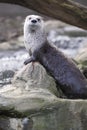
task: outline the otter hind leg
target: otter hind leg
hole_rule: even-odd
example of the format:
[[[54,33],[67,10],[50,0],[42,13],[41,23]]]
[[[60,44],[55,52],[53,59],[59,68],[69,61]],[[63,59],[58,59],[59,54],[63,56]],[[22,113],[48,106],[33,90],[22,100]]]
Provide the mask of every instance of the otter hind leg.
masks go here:
[[[26,66],[28,63],[35,62],[36,61],[35,57],[31,56],[31,57],[25,60],[24,63]]]

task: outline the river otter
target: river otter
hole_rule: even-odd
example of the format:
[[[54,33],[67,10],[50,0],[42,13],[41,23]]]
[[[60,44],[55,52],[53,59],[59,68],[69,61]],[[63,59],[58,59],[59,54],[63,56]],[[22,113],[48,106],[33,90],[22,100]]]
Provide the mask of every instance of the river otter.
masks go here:
[[[42,18],[42,17],[35,15],[31,15],[26,17],[24,27],[24,37],[26,49],[27,49],[30,55],[30,58],[25,61],[24,63],[27,64],[31,62],[33,62],[38,61],[46,70],[55,80],[58,85],[56,86],[60,86],[60,88],[67,97],[73,99],[80,99],[78,98],[86,99],[87,97],[87,81],[83,74],[80,71],[72,60],[68,58],[54,46],[50,44],[47,40],[47,37],[44,28],[44,22]]]

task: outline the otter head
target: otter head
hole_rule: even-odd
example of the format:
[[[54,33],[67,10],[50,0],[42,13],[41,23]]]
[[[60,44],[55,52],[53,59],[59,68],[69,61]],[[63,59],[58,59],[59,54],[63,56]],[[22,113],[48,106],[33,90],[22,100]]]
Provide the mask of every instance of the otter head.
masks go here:
[[[25,21],[25,25],[29,31],[34,32],[43,28],[43,22],[44,24],[42,17],[37,15],[30,15],[26,17]]]

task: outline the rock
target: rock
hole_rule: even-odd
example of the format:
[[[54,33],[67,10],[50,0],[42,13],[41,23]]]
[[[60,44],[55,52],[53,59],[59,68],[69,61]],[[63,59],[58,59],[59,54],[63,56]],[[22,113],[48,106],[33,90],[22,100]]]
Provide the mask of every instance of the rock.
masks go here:
[[[44,68],[40,65],[35,63],[34,70],[32,70],[33,68],[32,64],[30,64],[26,66],[15,75],[13,80],[12,81],[12,85],[7,85],[0,89],[0,93],[1,97],[0,100],[1,106],[5,105],[10,106],[16,109],[16,111],[21,111],[19,112],[28,111],[30,109],[32,110],[37,109],[37,110],[41,109],[42,106],[50,104],[51,102],[55,102],[56,99],[57,101],[57,96],[60,96],[57,90],[55,82],[53,78],[48,75],[47,74]],[[4,100],[3,98],[4,96]],[[3,105],[2,103],[3,101]]]
[[[87,113],[87,100],[71,100],[63,99],[59,99],[55,102],[51,102],[53,103],[47,107],[40,108],[42,109],[42,111],[36,112],[30,116],[29,120],[30,120],[29,128],[32,128],[29,130],[81,130],[79,129],[83,130],[86,130],[87,126],[87,115],[86,117]],[[27,127],[22,125],[27,125],[28,127],[28,124],[25,124],[23,120],[19,119],[13,119],[11,118],[9,123],[9,127],[11,127],[8,129],[8,126],[5,130],[28,130],[26,129],[21,129],[25,127]],[[2,128],[5,128],[3,127],[5,122],[2,124]],[[28,113],[27,114],[28,116]]]
[[[3,76],[5,79],[8,78],[12,78],[14,75],[14,71],[10,70],[7,70],[3,72]]]
[[[85,68],[83,68],[83,73],[87,79],[87,67]]]
[[[86,37],[87,35],[87,31],[83,29],[77,28],[79,27],[71,26],[65,26],[64,29],[64,34],[69,35],[67,36],[78,37]]]
[[[78,63],[79,68],[81,69],[86,78],[87,78],[87,46],[84,46],[84,48],[80,49],[78,54],[75,59]]]
[[[14,75],[14,71],[10,70],[6,70],[1,72],[0,73],[0,87],[1,87],[6,84],[10,84],[11,82],[11,80]]]
[[[9,130],[10,127],[9,126],[10,123],[9,118],[6,118],[6,119],[2,117],[1,119],[0,117],[0,130]]]
[[[0,44],[6,41],[5,37],[1,36],[0,37]]]
[[[0,120],[0,130],[24,130],[22,129],[23,127],[21,119],[17,119],[11,118],[11,119],[8,117],[9,118],[5,117],[1,117]],[[27,129],[26,128],[26,130],[27,130]]]
[[[37,63],[34,64],[34,71],[33,68],[32,63],[25,66],[15,75],[11,85],[4,86],[4,88],[0,89],[0,123],[2,124],[1,129],[8,130],[29,130],[27,129],[34,130],[82,130],[86,130],[87,126],[86,124],[87,120],[87,100],[80,100],[82,99],[77,100],[73,100],[58,98],[59,93],[56,88],[56,85],[53,78],[48,75],[43,67]],[[3,114],[5,116],[3,120],[2,119]],[[6,127],[7,125],[7,129],[5,129]],[[20,118],[22,119],[17,119]],[[5,128],[4,126],[5,123]]]
[[[32,130],[33,126],[33,120],[32,119],[24,118],[22,122],[23,126],[23,130]]]
[[[78,54],[75,59],[80,63],[86,65],[87,65],[87,47],[85,45],[84,48],[80,49],[78,53]]]
[[[38,130],[86,130],[87,126],[86,122],[87,120],[87,115],[86,117],[87,111],[87,101],[81,100],[72,100],[58,99],[58,101],[52,106],[46,110],[47,111],[43,113],[45,114],[39,115],[36,117],[32,117],[33,123],[33,129]]]
[[[56,85],[53,79],[48,75],[47,74],[44,68],[40,65],[36,63],[35,62],[34,69],[35,70],[32,70],[33,68],[32,64],[30,64],[26,66],[22,69],[15,75],[13,80],[12,81],[12,85],[6,85],[1,89],[0,90],[0,115],[4,115],[8,117],[2,120],[2,118],[0,118],[0,123],[2,123],[2,125],[0,128],[0,129],[9,130],[13,130],[19,129],[20,126],[20,130],[28,130],[28,125],[30,129],[32,127],[30,122],[30,118],[28,122],[26,120],[26,123],[24,118],[23,120],[14,118],[16,119],[9,118],[9,116],[12,117],[23,117],[34,114],[35,113],[41,111],[41,109],[56,101],[57,99],[58,93],[56,87]],[[3,125],[6,124],[6,126]]]
[[[3,49],[4,51],[9,50],[16,50],[22,48],[24,48],[24,45],[23,36],[19,36],[21,37],[15,38],[14,39],[4,42],[0,43],[0,48],[1,52]]]
[[[35,88],[36,89],[44,89],[42,88],[50,90],[54,95],[58,96],[61,94],[58,94],[56,87],[56,85],[54,79],[48,75],[43,67],[39,64],[35,63],[34,66],[34,69],[32,64],[29,64],[29,65],[25,67],[17,73],[17,76],[16,74],[12,82],[13,86],[15,86],[19,88],[21,86],[22,89],[27,90]]]
[[[16,32],[11,32],[13,33],[9,33],[9,39],[16,38],[20,35]]]

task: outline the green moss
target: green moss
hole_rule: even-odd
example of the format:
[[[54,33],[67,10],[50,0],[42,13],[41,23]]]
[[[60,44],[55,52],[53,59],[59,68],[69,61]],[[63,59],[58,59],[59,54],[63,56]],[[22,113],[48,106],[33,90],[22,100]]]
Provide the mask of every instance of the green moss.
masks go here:
[[[11,117],[17,118],[16,117],[20,118],[23,117],[23,113],[16,111],[13,107],[7,106],[9,107],[5,106],[7,107],[2,106],[1,108],[0,106],[0,116],[4,117],[2,116]]]
[[[83,65],[81,66],[87,66],[87,60],[83,61],[79,63]]]

